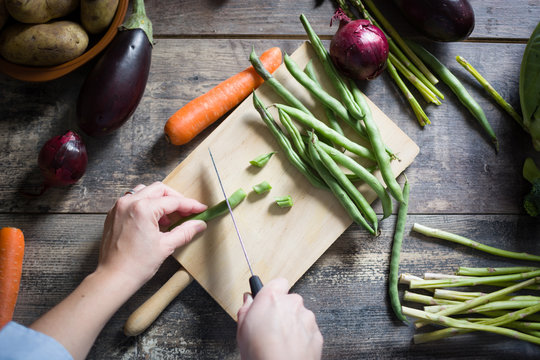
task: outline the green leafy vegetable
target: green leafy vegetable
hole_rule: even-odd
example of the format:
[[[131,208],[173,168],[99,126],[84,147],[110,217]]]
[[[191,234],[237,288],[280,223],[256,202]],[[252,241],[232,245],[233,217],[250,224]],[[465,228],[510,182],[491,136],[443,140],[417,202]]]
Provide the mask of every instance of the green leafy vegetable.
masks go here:
[[[540,22],[533,32],[527,44],[523,57],[520,70],[519,89],[519,93],[524,125],[530,134],[532,138],[533,145],[536,150],[540,152]]]
[[[529,215],[535,217],[540,215],[540,169],[536,165],[532,158],[527,158],[524,164],[523,171],[523,177],[527,180],[532,184],[532,188],[530,192],[525,196],[524,203],[524,207]]]
[[[251,165],[262,168],[270,159],[275,153],[276,152],[269,152],[271,153],[263,154],[258,156],[252,160],[250,162]]]

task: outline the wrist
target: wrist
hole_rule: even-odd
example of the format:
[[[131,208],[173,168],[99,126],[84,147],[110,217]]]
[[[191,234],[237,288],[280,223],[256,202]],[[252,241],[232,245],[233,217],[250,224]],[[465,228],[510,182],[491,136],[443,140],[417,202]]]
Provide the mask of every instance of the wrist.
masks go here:
[[[114,294],[126,300],[130,297],[143,285],[140,281],[126,273],[116,270],[104,267],[105,266],[98,266],[94,272],[89,275],[85,280],[98,284],[103,290],[110,291]]]

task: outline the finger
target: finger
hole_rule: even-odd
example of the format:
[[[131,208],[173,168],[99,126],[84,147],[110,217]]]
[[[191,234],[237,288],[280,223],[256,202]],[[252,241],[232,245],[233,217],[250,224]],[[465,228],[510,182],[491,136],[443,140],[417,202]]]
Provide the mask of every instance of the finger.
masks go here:
[[[182,194],[165,184],[161,182],[154,182],[154,183],[141,189],[134,194],[134,197],[138,199],[149,198],[156,198],[169,195],[172,196],[184,197]]]
[[[276,278],[267,283],[262,289],[261,291],[270,292],[280,294],[287,294],[289,289],[289,284],[287,279],[283,278]]]
[[[246,315],[250,308],[252,303],[253,303],[253,297],[248,293],[244,293],[243,298],[244,299],[243,304],[240,309],[239,309],[237,314],[238,324],[239,328],[242,325]]]
[[[189,220],[163,235],[163,242],[167,249],[171,254],[177,248],[184,245],[192,240],[195,235],[205,230],[207,225],[204,221],[198,220]]]
[[[207,206],[193,199],[182,197],[174,196],[165,196],[157,198],[144,199],[140,201],[145,203],[141,206],[153,212],[157,220],[161,219],[165,215],[170,214],[177,211],[182,217],[201,212],[206,210]]]

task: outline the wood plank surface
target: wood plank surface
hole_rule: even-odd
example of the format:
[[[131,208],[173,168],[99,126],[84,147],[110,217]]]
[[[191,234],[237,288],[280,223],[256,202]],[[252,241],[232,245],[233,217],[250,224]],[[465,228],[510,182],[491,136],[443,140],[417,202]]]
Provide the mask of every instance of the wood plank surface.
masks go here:
[[[165,178],[216,126],[210,128],[185,146],[177,147],[167,144],[162,130],[167,118],[182,105],[248,65],[248,57],[253,45],[259,53],[272,46],[279,46],[289,54],[301,44],[303,40],[240,40],[234,39],[184,40],[160,39],[154,48],[150,78],[143,98],[133,117],[115,133],[101,138],[85,137],[89,154],[89,165],[85,176],[76,184],[66,189],[51,189],[40,198],[25,198],[19,193],[37,191],[40,181],[37,165],[37,153],[47,139],[69,128],[75,128],[75,100],[87,67],[64,78],[43,84],[24,83],[1,75],[0,100],[0,137],[1,163],[5,171],[0,173],[0,212],[105,212],[114,204],[114,199],[139,183],[149,183]],[[519,109],[518,92],[519,66],[524,49],[522,44],[453,43],[449,44],[431,44],[427,46],[462,80],[471,94],[482,106],[501,142],[500,154],[495,153],[476,122],[444,84],[438,86],[447,97],[441,106],[427,105],[426,110],[433,124],[421,130],[409,107],[387,74],[363,85],[363,90],[421,149],[417,165],[413,164],[409,176],[423,187],[412,189],[411,196],[424,198],[410,211],[417,212],[488,213],[521,213],[521,198],[526,191],[527,183],[518,176],[525,155],[534,155],[530,141],[509,116],[501,110],[453,59],[458,54],[469,60],[513,106]],[[212,59],[203,55],[212,49]]]
[[[411,341],[414,330],[395,321],[388,304],[386,285],[390,247],[393,231],[392,227],[385,227],[381,236],[373,241],[359,226],[351,226],[325,253],[297,283],[291,290],[302,295],[307,307],[314,311],[325,340],[323,359],[433,359],[538,359],[539,350],[536,346],[499,336],[487,334],[471,334],[430,344],[413,345]],[[148,283],[127,302],[111,320],[98,339],[88,359],[122,358],[131,359],[234,359],[238,358],[235,342],[236,324],[196,281],[180,294],[145,333],[133,338],[125,338],[122,333],[123,323],[132,312],[178,269],[176,261],[170,259]],[[68,294],[96,265],[104,215],[39,214],[29,215],[8,214],[0,216],[0,224],[8,223],[23,228],[28,239],[20,295],[15,314],[17,321],[28,324]],[[400,268],[404,272],[421,275],[425,272],[452,273],[459,266],[506,266],[529,263],[505,260],[464,247],[408,232],[414,223],[446,229],[491,245],[514,251],[540,253],[538,238],[540,224],[530,217],[502,215],[411,215],[407,221]],[[407,288],[400,284],[400,295]],[[392,216],[386,222],[393,223],[396,217]],[[410,198],[413,204],[421,200]],[[415,308],[419,305],[405,303]]]
[[[275,1],[221,0],[192,1],[146,0],[147,11],[154,24],[155,39],[151,71],[145,93],[134,117],[113,135],[98,139],[84,136],[89,152],[89,167],[83,179],[69,188],[51,189],[39,198],[27,198],[20,193],[38,190],[40,179],[36,163],[39,149],[46,140],[69,128],[75,129],[75,102],[80,87],[92,63],[58,80],[40,84],[25,83],[0,75],[0,226],[22,227],[27,243],[21,288],[14,319],[26,326],[68,294],[95,267],[105,215],[117,197],[136,185],[163,179],[203,141],[223,120],[217,122],[186,146],[169,146],[162,135],[165,121],[179,107],[250,64],[247,59],[253,45],[259,53],[274,45],[291,54],[306,38],[297,16],[304,12],[327,46],[335,29],[328,26],[335,4],[328,0]],[[364,91],[420,148],[420,154],[406,172],[412,187],[407,230],[401,258],[401,270],[419,275],[426,271],[451,272],[458,266],[500,266],[512,263],[473,250],[408,233],[414,222],[449,230],[508,250],[540,253],[540,220],[525,215],[521,203],[530,186],[520,175],[524,157],[533,156],[540,164],[540,153],[533,151],[528,136],[501,110],[454,60],[456,54],[467,58],[513,106],[519,109],[519,67],[527,39],[540,19],[540,1],[472,0],[477,23],[469,41],[457,43],[423,42],[455,73],[483,108],[501,143],[501,152],[496,155],[477,123],[443,83],[437,87],[447,96],[442,106],[425,106],[433,124],[421,130],[401,94],[387,74],[362,85]],[[387,270],[395,216],[382,222],[382,235],[373,241],[358,225],[349,227],[291,289],[304,297],[305,305],[315,313],[325,340],[323,359],[539,359],[540,347],[496,335],[472,334],[431,344],[414,345],[411,341],[414,330],[395,321],[386,298]],[[121,333],[125,319],[178,269],[178,262],[170,257],[154,277],[119,310],[103,330],[87,358],[93,359],[238,359],[235,323],[196,281],[183,291],[144,334],[128,339]],[[390,1],[375,1],[403,34],[421,40],[419,34],[406,23]],[[375,201],[376,212],[381,213],[380,205]]]
[[[270,1],[241,0],[231,1],[220,0],[194,1],[159,0],[146,0],[149,17],[154,20],[155,33],[165,36],[207,37],[224,36],[248,36],[259,37],[292,35],[297,36],[305,36],[298,18],[300,13],[305,13],[319,35],[329,36],[334,34],[336,27],[329,27],[330,19],[336,7],[336,2],[328,0],[290,1],[286,0]],[[522,39],[530,36],[540,17],[540,4],[534,0],[518,0],[514,1],[500,0],[469,0],[474,10],[476,22],[471,38],[489,38]],[[373,1],[394,24],[398,24],[397,28],[409,35],[419,35],[404,20],[402,15],[392,1],[384,0]]]

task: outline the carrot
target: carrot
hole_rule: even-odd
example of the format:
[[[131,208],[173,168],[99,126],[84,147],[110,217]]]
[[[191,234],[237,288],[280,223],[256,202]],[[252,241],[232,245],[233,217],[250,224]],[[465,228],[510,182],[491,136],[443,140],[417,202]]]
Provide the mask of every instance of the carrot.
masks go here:
[[[20,281],[21,277],[24,252],[24,236],[21,230],[13,227],[5,227],[0,230],[0,329],[12,319],[18,294]]]
[[[255,89],[263,83],[263,79],[258,75],[254,68],[251,66],[241,72],[232,76],[215,87],[208,92],[194,99],[181,108],[169,118],[165,126],[165,134],[169,142],[175,145],[182,145],[187,143],[206,128],[232,109],[242,101]],[[272,73],[281,64],[282,58],[281,50],[277,47],[266,50],[261,56],[260,60],[268,71]]]

